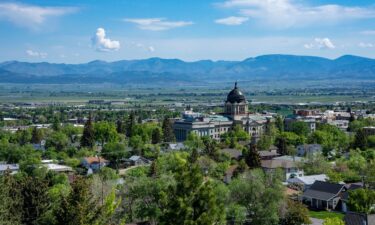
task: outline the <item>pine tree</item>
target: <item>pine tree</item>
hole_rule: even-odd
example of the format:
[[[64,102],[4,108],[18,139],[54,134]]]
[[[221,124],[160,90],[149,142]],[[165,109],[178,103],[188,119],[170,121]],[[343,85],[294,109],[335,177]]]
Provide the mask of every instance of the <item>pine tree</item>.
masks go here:
[[[32,134],[31,143],[36,144],[40,144],[42,140],[43,136],[42,138],[42,133],[40,129],[39,129],[35,126],[32,131]]]
[[[357,148],[358,148],[362,150],[366,150],[365,149],[367,146],[367,138],[365,133],[363,129],[359,129],[356,133],[355,135],[355,139],[353,144],[354,146],[352,147]]]
[[[120,120],[117,120],[116,125],[116,129],[119,134],[125,134],[125,126],[122,120],[118,119]]]
[[[278,149],[278,153],[282,155],[286,155],[287,153],[287,143],[285,137],[280,137],[277,139],[277,143],[276,145]]]
[[[157,165],[156,161],[158,160],[154,159],[156,160],[153,160],[150,166],[149,172],[149,176],[151,177],[155,177],[153,178],[157,177],[158,173],[157,175],[158,171],[157,173]]]
[[[175,140],[175,136],[173,131],[172,124],[169,118],[167,116],[163,121],[162,125],[163,135],[163,141],[166,142],[174,142]]]
[[[261,162],[259,152],[258,154],[257,148],[255,144],[250,144],[249,149],[246,153],[245,156],[245,161],[247,165],[248,165],[250,169],[258,168],[261,167]]]
[[[95,134],[92,122],[91,116],[90,115],[84,127],[83,136],[82,134],[81,141],[81,147],[84,147],[93,148],[93,147],[95,144]]]
[[[282,117],[281,116],[277,116],[276,119],[276,123],[275,121],[276,126],[280,132],[283,132],[284,130],[284,122]]]
[[[136,124],[135,117],[135,113],[132,111],[129,116],[126,122],[125,127],[125,132],[127,137],[131,137],[133,136],[133,132],[135,124]]]
[[[161,132],[159,128],[155,128],[152,132],[152,144],[157,144],[161,142]]]

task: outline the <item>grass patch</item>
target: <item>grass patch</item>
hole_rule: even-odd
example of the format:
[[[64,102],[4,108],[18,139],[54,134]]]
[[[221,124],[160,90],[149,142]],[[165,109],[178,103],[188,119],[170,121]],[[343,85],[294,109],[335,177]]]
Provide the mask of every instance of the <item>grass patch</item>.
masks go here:
[[[323,219],[323,220],[327,218],[332,218],[336,217],[342,219],[344,218],[344,214],[336,212],[320,211],[309,211],[310,217],[318,219]]]

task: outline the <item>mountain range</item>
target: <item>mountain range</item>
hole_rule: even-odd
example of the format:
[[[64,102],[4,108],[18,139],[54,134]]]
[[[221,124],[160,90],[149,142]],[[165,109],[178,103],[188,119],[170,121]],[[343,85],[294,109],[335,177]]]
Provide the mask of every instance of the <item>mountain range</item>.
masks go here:
[[[207,83],[221,81],[246,80],[259,79],[284,80],[351,79],[362,80],[375,79],[375,59],[346,55],[333,60],[325,58],[308,56],[284,55],[265,55],[252,58],[248,58],[242,61],[218,61],[204,60],[192,62],[187,62],[177,59],[170,59],[154,58],[139,60],[124,60],[112,62],[100,61],[98,60],[82,64],[60,64],[43,62],[37,63],[10,61],[0,63],[0,83],[71,83],[114,83],[127,84],[131,83],[150,84],[162,84],[166,82],[185,84],[188,83]]]

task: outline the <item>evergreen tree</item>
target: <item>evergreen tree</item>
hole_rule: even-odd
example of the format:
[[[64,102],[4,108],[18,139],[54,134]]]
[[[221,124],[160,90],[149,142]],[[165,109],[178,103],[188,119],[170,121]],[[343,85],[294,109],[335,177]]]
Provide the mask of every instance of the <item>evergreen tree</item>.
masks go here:
[[[91,116],[90,115],[86,123],[85,124],[82,137],[81,138],[81,147],[84,147],[93,148],[95,144],[95,134],[92,122]]]
[[[155,128],[154,130],[153,128],[152,135],[152,141],[151,139],[152,144],[156,144],[160,143],[162,138],[161,136],[161,132],[159,128]]]
[[[149,172],[149,176],[151,177],[155,177],[153,178],[157,177],[157,165],[156,160],[153,160],[150,166]]]
[[[125,134],[126,128],[125,130],[125,125],[122,120],[117,120],[116,125],[116,127],[117,133],[121,134]]]
[[[260,155],[259,154],[257,150],[257,148],[255,144],[250,144],[249,149],[246,153],[245,156],[245,161],[249,168],[252,169],[261,167]]]
[[[287,153],[287,142],[286,138],[282,137],[278,137],[277,139],[277,143],[276,145],[278,149],[278,153],[282,155],[286,155]]]
[[[353,144],[354,146],[352,147],[357,148],[358,148],[362,150],[366,150],[365,149],[367,146],[367,138],[365,133],[363,129],[359,129],[356,133],[355,135],[355,139]]]
[[[19,186],[14,177],[9,172],[11,171],[6,171],[0,178],[0,216],[0,224],[5,225],[21,225],[21,215],[22,211],[21,198],[21,190]]]
[[[284,122],[282,117],[281,116],[277,116],[276,118],[276,122],[275,122],[277,129],[281,132],[285,131],[284,130]]]
[[[52,125],[52,129],[55,131],[59,131],[61,128],[60,120],[56,117],[54,117]]]
[[[163,141],[166,142],[174,142],[175,140],[175,136],[173,131],[172,124],[169,118],[167,116],[163,121],[162,125],[163,135]]]
[[[125,125],[125,129],[126,133],[125,131],[127,137],[132,137],[133,135],[134,129],[135,123],[136,125],[135,117],[135,113],[132,111],[129,115]]]
[[[31,143],[36,144],[40,144],[42,140],[43,137],[42,132],[42,131],[35,126],[32,131],[32,134]]]
[[[189,158],[189,162],[192,163],[196,163],[199,157],[199,154],[197,149],[195,148],[193,148]]]
[[[209,181],[204,181],[202,172],[197,164],[184,163],[177,168],[175,174],[177,185],[174,189],[173,187],[167,194],[169,198],[159,221],[161,225],[173,224],[190,225],[202,225],[223,224],[225,214],[223,213],[224,209],[224,205],[220,201],[214,190],[214,185]]]

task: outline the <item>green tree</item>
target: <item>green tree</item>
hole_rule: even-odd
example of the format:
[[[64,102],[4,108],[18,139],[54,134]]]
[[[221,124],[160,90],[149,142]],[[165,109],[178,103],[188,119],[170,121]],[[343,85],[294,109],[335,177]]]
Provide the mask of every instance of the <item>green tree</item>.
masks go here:
[[[290,131],[293,132],[298,135],[301,136],[307,137],[307,136],[310,132],[310,130],[307,123],[306,123],[302,121],[296,121],[292,123],[291,123],[290,127]]]
[[[249,148],[244,155],[246,164],[247,164],[250,169],[258,168],[261,167],[260,155],[259,154],[257,150],[257,146],[255,144],[251,144],[250,143]]]
[[[299,202],[291,201],[293,200],[288,200],[287,203],[287,207],[285,215],[281,218],[280,224],[283,225],[302,225],[311,224],[310,215],[309,216],[309,211],[305,205]]]
[[[160,219],[160,224],[201,225],[223,224],[225,218],[223,213],[224,209],[224,205],[219,200],[215,193],[213,183],[209,180],[205,182],[201,171],[197,164],[190,164],[185,161],[181,163],[179,168],[176,168],[175,178],[176,180],[176,187],[168,191],[168,201]]]
[[[151,143],[154,144],[159,144],[162,140],[162,133],[160,129],[161,128],[156,127],[158,128],[153,129],[152,134],[152,139]]]
[[[77,137],[80,132],[80,128],[76,127],[75,128],[72,124],[68,124],[64,126],[63,125],[62,129],[61,129],[64,134],[68,136],[70,142],[73,143],[75,142]]]
[[[292,145],[295,146],[304,142],[302,138],[296,134],[292,132],[281,132],[278,136],[276,140],[276,145],[278,149],[279,153],[279,154],[284,155],[288,154],[288,145]]]
[[[276,119],[275,123],[276,127],[279,131],[280,132],[284,132],[284,121],[282,117],[283,116],[277,116]]]
[[[206,136],[202,138],[204,146],[203,153],[204,154],[210,157],[210,158],[215,160],[218,159],[219,152],[217,144],[215,140],[207,136]]]
[[[19,184],[15,179],[14,176],[10,175],[9,171],[0,176],[0,197],[1,201],[0,206],[0,217],[1,219],[0,224],[5,225],[21,225],[22,211],[21,212],[22,207],[21,202],[22,202],[21,193],[21,188]]]
[[[58,132],[54,132],[47,138],[45,146],[46,146],[46,148],[54,147],[56,150],[60,151],[62,150],[68,145],[69,141],[68,137],[62,132],[60,131],[56,131]]]
[[[113,142],[117,141],[118,137],[118,135],[114,124],[109,122],[103,121],[105,122],[98,122],[94,124],[94,129],[95,139],[100,142],[103,147],[105,143],[109,142]]]
[[[31,143],[36,144],[40,144],[43,138],[43,135],[41,129],[39,129],[35,126],[34,125],[32,132]]]
[[[125,128],[126,132],[126,136],[128,137],[132,137],[133,136],[134,128],[136,124],[135,117],[135,113],[132,111],[129,115],[126,121]]]
[[[358,148],[362,150],[366,150],[365,149],[367,146],[367,138],[365,133],[363,129],[360,129],[356,132],[355,137],[353,144],[353,148]]]
[[[283,201],[283,188],[279,174],[266,174],[260,169],[256,169],[245,173],[232,181],[229,185],[231,203],[240,205],[246,208],[249,222],[252,225],[276,225],[279,221],[279,209]]]
[[[82,137],[81,138],[81,142],[80,140],[81,147],[93,148],[95,144],[95,133],[92,122],[91,116],[89,116],[89,117],[85,124]]]
[[[375,191],[370,189],[365,189],[359,188],[361,189],[351,190],[349,192],[348,206],[351,211],[362,213],[371,214],[375,212],[374,208],[373,207],[375,203]]]
[[[162,125],[163,137],[163,141],[166,142],[173,142],[175,141],[175,137],[174,132],[172,126],[172,124],[169,118],[168,117],[164,117],[166,118],[164,119]]]
[[[117,133],[121,134],[125,134],[126,132],[126,127],[122,120],[117,120],[116,125],[116,127]]]
[[[109,160],[114,164],[116,168],[118,168],[119,160],[123,159],[129,156],[129,151],[127,151],[125,145],[121,143],[115,142],[108,142],[110,143],[106,143],[103,148],[101,153],[105,158]]]

